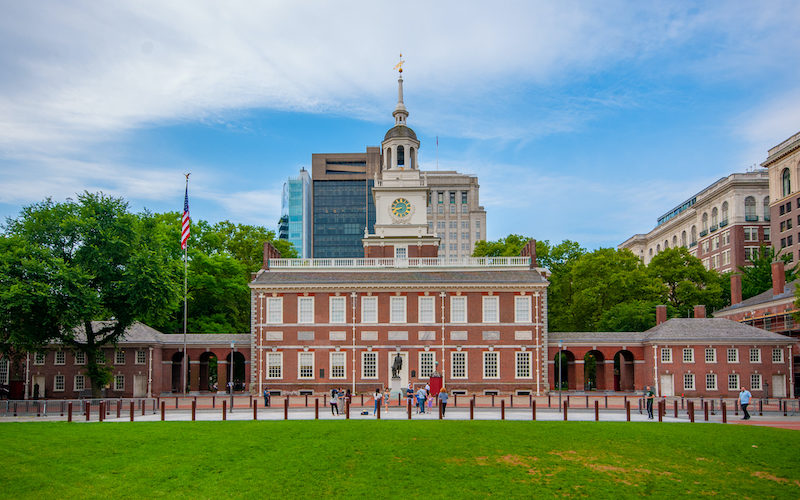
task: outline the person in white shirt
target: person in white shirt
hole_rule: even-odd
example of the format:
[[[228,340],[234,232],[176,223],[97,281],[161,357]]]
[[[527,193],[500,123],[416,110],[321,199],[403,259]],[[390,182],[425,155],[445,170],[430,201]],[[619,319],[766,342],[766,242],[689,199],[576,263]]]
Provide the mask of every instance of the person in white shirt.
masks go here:
[[[383,395],[380,388],[376,388],[376,390],[374,396],[374,404],[373,415],[376,415],[377,412],[382,400],[383,396]]]

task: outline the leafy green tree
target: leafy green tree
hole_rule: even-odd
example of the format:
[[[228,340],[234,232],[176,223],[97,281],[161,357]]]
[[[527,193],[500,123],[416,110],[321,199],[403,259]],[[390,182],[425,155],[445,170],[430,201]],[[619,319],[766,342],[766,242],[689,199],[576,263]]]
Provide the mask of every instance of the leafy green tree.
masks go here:
[[[501,256],[519,256],[522,249],[531,238],[520,235],[512,234],[495,241],[478,241],[473,252],[473,257],[479,257],[490,256],[494,257]],[[537,244],[537,253],[539,248]]]
[[[747,299],[768,290],[772,287],[772,264],[775,260],[775,255],[774,250],[771,246],[763,245],[759,248],[754,261],[752,260],[752,266],[746,266],[738,268],[742,276],[742,298]],[[796,269],[792,268],[790,264],[790,255],[782,255],[781,258],[785,264],[785,279],[787,283],[791,282],[797,278]]]
[[[572,271],[574,263],[587,252],[577,242],[565,240],[558,244],[551,246],[548,240],[543,241],[537,241],[537,257],[540,266],[547,268],[551,273],[548,279],[550,283],[548,290],[548,307],[549,329],[553,331],[569,331],[575,329],[575,315],[573,309],[573,303],[574,287]]]
[[[16,219],[8,219],[1,251],[0,264],[5,272],[0,308],[22,313],[16,320],[4,313],[0,327],[9,342],[20,349],[29,349],[37,344],[55,341],[87,354],[87,372],[95,395],[109,382],[111,374],[101,355],[101,348],[115,344],[134,321],[159,321],[179,300],[176,273],[177,269],[165,246],[166,239],[155,218],[147,214],[139,216],[129,213],[127,203],[119,198],[85,192],[78,199],[57,203],[50,199],[24,208]]]
[[[691,255],[685,247],[678,247],[663,250],[651,260],[647,268],[648,273],[662,283],[662,299],[675,309],[677,315],[684,317],[689,315],[694,305],[702,304],[713,310],[723,307],[729,303],[729,296],[724,285],[725,280],[717,272],[706,270],[701,261],[697,258]]]
[[[654,301],[633,300],[615,305],[603,312],[598,323],[598,331],[623,332],[641,332],[649,329],[655,326],[656,322],[655,313],[658,303]]]

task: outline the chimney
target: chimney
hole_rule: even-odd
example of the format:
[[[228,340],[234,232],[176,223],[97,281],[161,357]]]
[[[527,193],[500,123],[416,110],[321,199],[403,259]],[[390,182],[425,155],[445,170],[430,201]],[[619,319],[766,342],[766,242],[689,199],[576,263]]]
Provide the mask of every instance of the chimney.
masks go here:
[[[269,259],[277,259],[281,257],[280,252],[268,241],[264,241],[263,258],[263,263],[262,268],[265,270],[269,270]]]
[[[706,312],[705,305],[695,305],[694,308],[694,318],[706,318]]]
[[[785,283],[785,278],[784,263],[781,259],[772,263],[772,273],[773,295],[774,296],[784,293]]]
[[[520,252],[520,256],[527,256],[531,257],[530,269],[533,269],[537,267],[536,243],[536,239],[530,239],[525,245]]]
[[[742,302],[742,286],[741,275],[737,274],[731,274],[730,280],[731,296],[731,305],[735,305]]]
[[[656,305],[656,326],[666,322],[667,318],[667,310],[666,305]]]

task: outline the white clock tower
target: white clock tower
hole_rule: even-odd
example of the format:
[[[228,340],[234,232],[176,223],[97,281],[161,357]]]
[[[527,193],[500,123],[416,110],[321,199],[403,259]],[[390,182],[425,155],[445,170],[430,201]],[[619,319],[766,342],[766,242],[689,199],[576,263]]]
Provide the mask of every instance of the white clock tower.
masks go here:
[[[420,143],[413,130],[406,125],[406,120],[409,114],[403,102],[403,89],[402,68],[399,64],[398,93],[398,102],[393,114],[396,123],[386,134],[382,144],[382,161],[380,177],[376,178],[373,193],[376,215],[374,234],[366,234],[362,241],[364,246],[365,257],[393,257],[397,258],[430,257],[438,257],[439,238],[429,232],[426,211],[429,191],[426,180],[421,176],[418,167],[417,156]]]

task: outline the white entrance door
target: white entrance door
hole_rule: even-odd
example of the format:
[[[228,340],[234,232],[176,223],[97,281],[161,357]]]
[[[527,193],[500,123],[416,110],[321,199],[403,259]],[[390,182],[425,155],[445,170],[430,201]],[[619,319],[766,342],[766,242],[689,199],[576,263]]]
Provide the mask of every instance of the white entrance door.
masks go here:
[[[662,374],[660,377],[660,388],[662,397],[674,396],[673,381],[673,376],[671,375]]]
[[[772,375],[772,397],[786,397],[786,390],[785,377],[782,375]]]
[[[43,375],[34,375],[32,378],[32,383],[30,391],[30,395],[33,399],[33,397],[44,398],[46,397],[45,390],[45,383],[46,377]],[[38,386],[38,392],[37,389],[37,384]]]
[[[145,375],[134,375],[133,397],[145,397],[147,392],[147,379]]]
[[[400,391],[403,392],[407,386],[409,381],[409,357],[407,352],[388,352],[388,360],[387,364],[388,370],[387,380],[389,380],[389,386],[391,391],[392,385],[391,379],[392,375],[392,365],[397,354],[399,354],[402,360],[402,366],[399,372],[400,382]],[[391,395],[396,397],[396,393]]]

